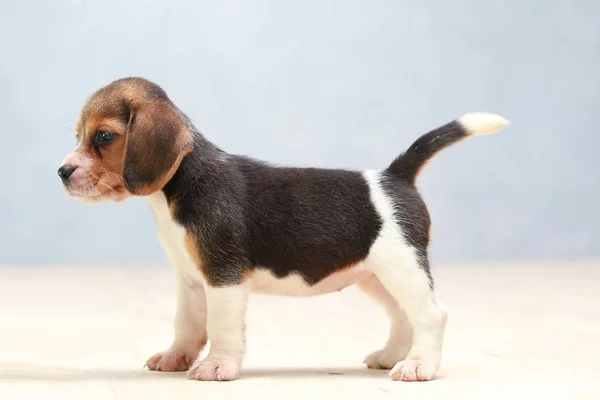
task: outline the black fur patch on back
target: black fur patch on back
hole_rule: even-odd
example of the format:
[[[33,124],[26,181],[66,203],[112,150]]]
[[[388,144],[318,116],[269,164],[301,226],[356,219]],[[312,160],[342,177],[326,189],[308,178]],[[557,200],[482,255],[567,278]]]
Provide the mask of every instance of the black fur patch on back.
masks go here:
[[[246,220],[252,232],[248,237],[252,265],[266,267],[279,277],[283,277],[293,272],[300,272],[309,284],[315,284],[333,272],[363,260],[367,255],[381,228],[381,222],[370,200],[368,184],[359,172],[341,170],[308,168],[278,168],[268,167],[246,158],[236,157],[236,161],[247,182]]]
[[[174,177],[163,189],[169,203],[174,203],[175,219],[194,235],[201,253],[204,273],[211,285],[218,286],[229,285],[241,282],[246,271],[259,267],[269,269],[276,277],[284,277],[292,273],[300,273],[308,284],[313,285],[329,275],[364,259],[367,255],[381,228],[381,221],[371,202],[367,183],[360,172],[330,169],[273,167],[246,157],[225,154],[197,134],[194,149],[184,159]]]

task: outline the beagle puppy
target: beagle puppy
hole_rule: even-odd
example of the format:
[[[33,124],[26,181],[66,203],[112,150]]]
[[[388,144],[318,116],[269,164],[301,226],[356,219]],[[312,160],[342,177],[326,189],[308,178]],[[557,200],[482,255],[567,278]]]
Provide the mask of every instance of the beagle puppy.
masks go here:
[[[428,259],[430,220],[427,209],[414,183],[421,170],[437,152],[469,136],[494,133],[509,124],[503,117],[485,113],[469,113],[420,137],[385,169],[362,171],[274,166],[245,156],[229,154],[208,141],[158,85],[142,78],[124,78],[113,82],[95,92],[86,100],[77,125],[77,145],[57,171],[69,196],[89,204],[109,200],[120,202],[132,196],[147,196],[157,223],[160,240],[177,276],[177,305],[172,346],[148,359],[146,366],[155,371],[188,371],[189,379],[230,381],[238,378],[245,351],[245,317],[248,295],[252,292],[289,296],[312,296],[334,292],[355,284],[384,309],[392,324],[384,347],[368,355],[364,361],[369,368],[389,369],[392,380],[413,381],[431,380],[439,369],[447,312],[436,297]],[[210,339],[210,351],[204,360],[197,357]]]

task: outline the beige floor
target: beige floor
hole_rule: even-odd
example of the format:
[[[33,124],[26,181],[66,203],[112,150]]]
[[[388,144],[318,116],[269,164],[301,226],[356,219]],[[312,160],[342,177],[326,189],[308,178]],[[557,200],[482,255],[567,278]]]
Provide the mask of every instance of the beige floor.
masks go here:
[[[248,353],[240,380],[232,382],[195,382],[186,380],[184,373],[154,373],[141,368],[148,356],[170,344],[174,302],[172,279],[169,269],[162,267],[51,268],[35,269],[0,268],[0,399],[231,399],[353,399],[414,398],[507,399],[600,399],[600,262],[481,266],[438,266],[435,273],[439,296],[450,309],[442,366],[436,380],[423,383],[391,382],[385,372],[368,370],[361,363],[364,355],[382,345],[386,337],[387,323],[382,312],[353,288],[334,294],[308,299],[297,299],[253,296],[248,316]]]

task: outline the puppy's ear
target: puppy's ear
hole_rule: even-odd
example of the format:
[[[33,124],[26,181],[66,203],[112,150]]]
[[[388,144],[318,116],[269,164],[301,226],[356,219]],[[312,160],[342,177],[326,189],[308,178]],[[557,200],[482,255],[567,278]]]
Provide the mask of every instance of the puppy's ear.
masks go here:
[[[127,137],[123,171],[123,177],[128,189],[132,194],[142,196],[151,194],[161,189],[171,178],[179,166],[183,157],[190,151],[192,138],[183,119],[169,104],[146,102],[138,105],[129,107],[129,121],[127,127]]]

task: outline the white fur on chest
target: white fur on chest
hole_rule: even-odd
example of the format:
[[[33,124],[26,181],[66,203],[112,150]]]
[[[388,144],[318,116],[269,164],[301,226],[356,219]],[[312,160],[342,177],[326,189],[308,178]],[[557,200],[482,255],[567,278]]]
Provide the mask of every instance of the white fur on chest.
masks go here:
[[[372,273],[363,264],[359,263],[332,274],[315,285],[308,285],[304,279],[298,274],[292,274],[283,278],[278,278],[265,269],[256,269],[250,275],[248,282],[251,291],[266,294],[288,296],[307,297],[339,291],[355,283]],[[185,229],[179,224],[174,221],[170,213],[166,199],[163,193],[159,192],[148,196],[157,225],[160,242],[177,273],[181,274],[189,283],[204,283],[204,277],[192,260],[185,246]]]
[[[159,240],[169,259],[172,264],[172,267],[190,283],[196,283],[203,282],[203,276],[192,260],[185,246],[185,229],[179,224],[173,220],[165,196],[161,191],[148,196],[157,225]]]

